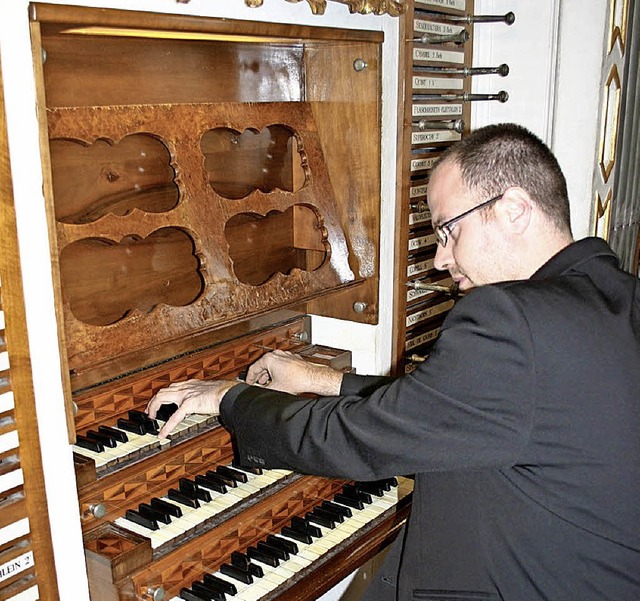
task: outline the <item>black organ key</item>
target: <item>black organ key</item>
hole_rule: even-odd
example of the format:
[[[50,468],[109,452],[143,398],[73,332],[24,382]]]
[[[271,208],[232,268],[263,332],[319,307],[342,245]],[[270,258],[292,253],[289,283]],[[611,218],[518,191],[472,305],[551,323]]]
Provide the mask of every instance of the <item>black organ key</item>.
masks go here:
[[[212,574],[204,574],[204,583],[213,588],[230,595],[237,595],[237,589],[235,585]]]
[[[308,534],[313,537],[320,538],[322,535],[321,531],[318,527],[311,524],[305,519],[297,516],[293,516],[291,520],[291,527],[295,530]]]
[[[264,541],[259,541],[256,546],[258,550],[274,557],[282,561],[287,561],[290,557],[288,552],[280,547],[274,546]]]
[[[186,601],[209,601],[209,597],[202,596],[197,594],[191,590],[186,588],[182,588],[179,594],[180,598]]]
[[[159,526],[156,520],[148,518],[144,516],[136,510],[127,509],[125,514],[125,518],[131,521],[149,529],[150,530],[157,530]]]
[[[99,453],[104,451],[104,445],[99,441],[86,437],[82,435],[77,435],[75,444],[80,447]]]
[[[235,480],[228,478],[224,477],[213,471],[210,470],[206,472],[205,477],[209,479],[214,482],[218,482],[226,487],[230,487],[234,488],[237,487]]]
[[[221,471],[221,467],[225,466],[218,466],[215,471],[208,471],[207,474],[208,476],[215,475],[220,479],[228,486],[233,488],[237,487],[237,481],[233,477],[224,474],[224,470]]]
[[[124,443],[128,442],[128,438],[127,433],[123,431],[109,426],[101,425],[98,428],[98,432],[103,433],[114,438],[119,442]]]
[[[216,471],[220,474],[224,476],[233,478],[236,482],[243,483],[248,482],[248,477],[246,473],[236,470],[228,466],[219,466]]]
[[[151,499],[150,504],[153,508],[157,509],[170,515],[173,517],[182,517],[182,511],[179,506],[168,502],[162,499],[154,498]]]
[[[227,493],[227,486],[223,482],[219,480],[215,480],[204,475],[195,475],[195,483],[199,486],[212,490],[219,493]]]
[[[211,501],[212,499],[210,492],[207,490],[198,486],[196,489],[196,498],[203,502],[207,503]]]
[[[193,508],[199,508],[200,504],[197,498],[191,497],[176,489],[169,489],[167,495],[171,500]]]
[[[252,559],[254,559],[272,567],[278,567],[280,562],[278,558],[272,555],[266,553],[260,550],[255,547],[247,547],[247,555]]]
[[[308,512],[305,517],[308,522],[317,524],[326,528],[330,529],[334,529],[335,525],[333,520],[327,518],[313,513],[314,512]]]
[[[250,563],[248,568],[249,572],[253,576],[257,578],[261,578],[264,576],[264,572],[261,566],[257,564],[251,563]]]
[[[167,421],[173,414],[178,408],[178,405],[174,403],[167,403],[169,404],[164,404],[160,407],[156,413],[156,419],[163,421]]]
[[[383,484],[378,482],[359,482],[355,484],[355,488],[357,491],[365,493],[379,497],[383,496],[385,490],[389,490],[389,488],[385,488]]]
[[[364,509],[364,504],[361,500],[357,499],[341,494],[336,494],[334,498],[335,502],[355,509],[362,510]]]
[[[191,586],[192,591],[210,601],[225,601],[226,599],[224,592],[211,587],[206,584],[202,582],[196,581]]]
[[[185,478],[179,478],[179,490],[183,493],[193,498],[203,502],[211,502],[211,497],[210,492],[206,490],[199,487],[193,482]]]
[[[361,500],[364,504],[372,504],[372,499],[371,494],[358,490],[355,486],[351,485],[343,485],[343,494],[350,497]]]
[[[245,569],[248,569],[250,562],[249,558],[244,554],[238,551],[233,551],[231,555],[231,562],[234,566]]]
[[[281,529],[281,534],[286,537],[297,541],[303,543],[307,544],[311,544],[313,539],[310,534],[296,530],[288,526],[286,526]]]
[[[140,411],[134,410],[130,410],[128,413],[129,420],[133,422],[140,423],[143,427],[146,433],[153,434],[158,434],[159,430],[158,422],[154,419],[152,419],[145,413]]]
[[[344,523],[344,518],[342,514],[333,513],[319,506],[314,508],[312,512],[313,514],[324,518],[329,520],[335,524],[336,522],[340,523]]]
[[[89,430],[86,434],[87,438],[101,442],[103,446],[111,448],[116,448],[117,442],[115,438],[106,434],[98,432],[93,430]]]
[[[298,546],[294,542],[272,534],[269,534],[266,539],[267,543],[271,544],[272,546],[279,547],[285,550],[289,553],[294,555],[298,553]]]
[[[123,418],[119,418],[117,421],[117,427],[121,429],[134,434],[143,435],[146,433],[144,426],[140,423],[136,422]]]
[[[240,465],[235,458],[232,462],[232,466],[242,471],[256,475],[261,475],[264,473],[263,472],[262,468],[256,467],[247,467]]]
[[[248,567],[243,569],[233,565],[224,563],[220,567],[220,572],[225,575],[235,579],[246,584],[253,584],[253,576],[248,572]]]
[[[263,577],[264,573],[262,567],[256,564],[251,563],[248,557],[244,554],[237,551],[233,551],[231,557],[231,564],[239,568],[247,571],[253,576],[259,578]]]
[[[343,505],[338,504],[331,501],[322,501],[322,508],[328,511],[344,517],[352,517],[352,512],[350,508]]]
[[[153,507],[150,505],[145,503],[141,503],[138,508],[138,512],[144,517],[154,520],[159,523],[169,524],[171,522],[171,518],[170,514]]]

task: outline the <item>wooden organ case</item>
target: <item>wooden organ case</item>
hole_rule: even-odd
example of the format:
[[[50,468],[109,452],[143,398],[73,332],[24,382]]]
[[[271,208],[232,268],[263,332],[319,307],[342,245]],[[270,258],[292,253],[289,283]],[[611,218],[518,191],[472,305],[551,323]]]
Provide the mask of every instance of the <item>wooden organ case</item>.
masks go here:
[[[413,0],[401,18],[400,78],[404,105],[400,107],[398,135],[398,175],[397,180],[395,282],[394,371],[397,375],[412,371],[427,358],[431,347],[438,336],[442,322],[454,304],[457,294],[453,281],[448,273],[435,271],[436,239],[427,202],[427,187],[430,170],[444,149],[458,141],[469,131],[472,103],[490,101],[507,102],[508,94],[503,89],[490,94],[475,94],[472,90],[472,77],[494,74],[504,77],[510,72],[507,64],[491,67],[473,66],[472,49],[474,26],[494,23],[511,25],[516,18],[512,12],[502,15],[474,15],[474,0]]]
[[[53,600],[58,598],[58,588],[53,564],[49,514],[44,485],[44,477],[38,432],[22,283],[22,271],[20,265],[12,181],[10,171],[2,74],[0,69],[0,600],[20,599],[20,601]]]
[[[92,600],[260,598],[314,599],[392,539],[407,512],[405,489],[396,482],[352,483],[274,470],[250,474],[233,464],[232,441],[213,417],[192,415],[167,439],[159,439],[143,410],[158,389],[179,380],[236,377],[268,349],[286,349],[347,370],[351,363],[347,352],[312,346],[308,312],[373,324],[377,319],[380,140],[380,60],[382,33],[33,4],[31,21],[40,110],[45,186],[62,346],[65,350],[70,426]],[[373,501],[349,518],[334,515],[337,495]],[[319,551],[315,539],[324,531],[335,542]],[[283,532],[289,532],[305,552],[295,555]],[[252,585],[238,580],[236,570],[256,581]]]

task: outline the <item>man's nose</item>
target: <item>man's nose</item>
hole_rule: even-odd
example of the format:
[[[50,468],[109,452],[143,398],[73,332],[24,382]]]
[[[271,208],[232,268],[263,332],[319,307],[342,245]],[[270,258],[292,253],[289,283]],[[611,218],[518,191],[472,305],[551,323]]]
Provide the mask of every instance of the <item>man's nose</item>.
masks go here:
[[[436,244],[436,254],[434,260],[434,266],[437,270],[444,271],[448,269],[451,263],[451,257],[450,248],[447,246],[443,246],[440,244]]]

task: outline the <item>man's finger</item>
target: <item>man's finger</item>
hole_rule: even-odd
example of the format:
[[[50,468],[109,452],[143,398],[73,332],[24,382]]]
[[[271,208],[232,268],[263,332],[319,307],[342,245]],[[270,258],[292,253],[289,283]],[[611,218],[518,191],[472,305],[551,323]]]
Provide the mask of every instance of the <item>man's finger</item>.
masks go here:
[[[168,436],[173,430],[186,416],[187,412],[186,408],[182,405],[171,415],[160,430],[158,434],[160,438],[167,438]]]

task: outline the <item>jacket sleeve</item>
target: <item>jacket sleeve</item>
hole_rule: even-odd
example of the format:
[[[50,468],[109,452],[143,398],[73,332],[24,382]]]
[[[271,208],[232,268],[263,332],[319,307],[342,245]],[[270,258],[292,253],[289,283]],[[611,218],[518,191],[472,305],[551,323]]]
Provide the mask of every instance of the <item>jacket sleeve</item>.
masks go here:
[[[386,383],[378,378],[346,378],[339,397],[302,398],[257,387],[237,386],[225,395],[221,407],[221,420],[234,434],[241,461],[248,465],[291,469],[303,473],[368,480],[400,474],[513,465],[530,432],[535,406],[535,373],[529,328],[517,304],[507,292],[499,287],[487,286],[476,290],[459,301],[443,324],[440,337],[427,360],[410,374]]]

